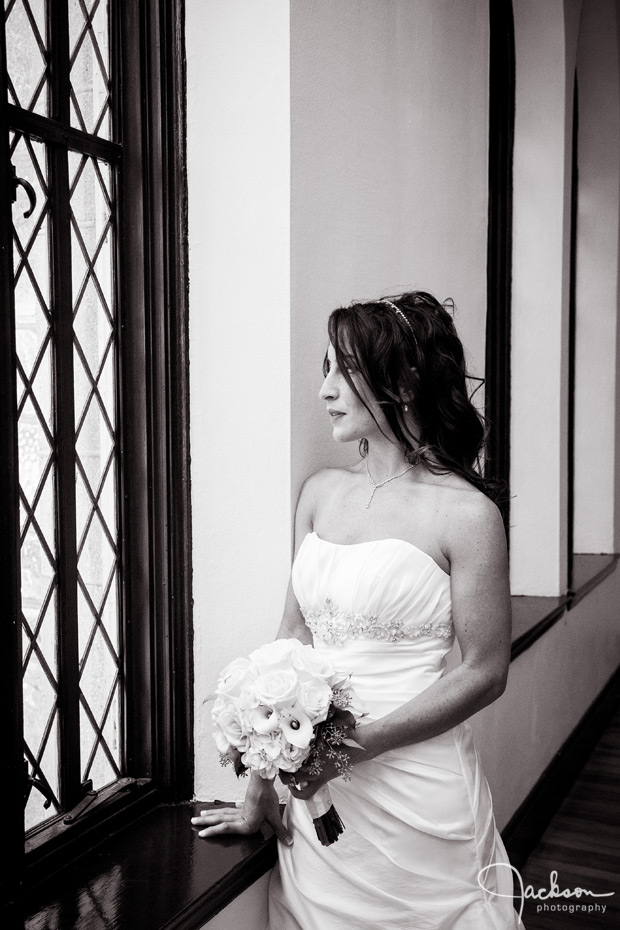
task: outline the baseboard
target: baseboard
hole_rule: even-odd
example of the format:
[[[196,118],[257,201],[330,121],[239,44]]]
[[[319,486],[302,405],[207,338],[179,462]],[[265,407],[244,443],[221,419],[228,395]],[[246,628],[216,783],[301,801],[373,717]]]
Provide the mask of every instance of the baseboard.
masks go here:
[[[612,718],[620,706],[620,667],[609,681],[557,753],[528,796],[515,813],[502,832],[502,837],[512,865],[521,870],[529,856],[538,844],[544,832],[574,783]]]

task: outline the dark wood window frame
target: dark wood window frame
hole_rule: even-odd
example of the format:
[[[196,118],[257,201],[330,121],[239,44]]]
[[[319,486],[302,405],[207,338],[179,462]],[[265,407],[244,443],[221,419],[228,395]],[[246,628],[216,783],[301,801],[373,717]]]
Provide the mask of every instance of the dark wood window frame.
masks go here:
[[[574,545],[575,459],[575,402],[576,380],[576,340],[577,306],[576,294],[577,278],[577,238],[579,175],[578,152],[579,126],[579,101],[577,73],[575,72],[573,93],[571,172],[570,241],[568,336],[568,402],[567,421],[568,441],[567,464],[567,496],[568,500],[567,517],[567,585],[569,592],[574,589],[575,558]]]
[[[515,106],[515,48],[512,0],[489,0],[490,30],[489,79],[488,231],[487,244],[487,309],[485,370],[486,380],[486,415],[489,426],[485,467],[486,476],[498,481],[505,489],[500,502],[505,525],[509,528],[510,425],[512,242],[512,178]]]
[[[29,836],[24,850],[23,798],[19,534],[15,352],[10,226],[12,185],[8,152],[8,127],[17,128],[47,142],[51,149],[84,141],[62,118],[47,121],[7,104],[5,80],[6,47],[0,42],[0,228],[0,583],[3,594],[1,659],[3,774],[5,793],[4,845],[9,865],[3,871],[2,900],[18,908],[23,888],[50,874],[160,800],[175,801],[191,798],[193,783],[191,540],[189,456],[187,217],[185,154],[184,20],[182,0],[125,0],[114,5],[113,42],[119,50],[114,93],[121,104],[116,143],[105,143],[106,156],[121,159],[119,193],[122,221],[117,242],[120,274],[118,344],[122,400],[119,406],[119,441],[121,452],[123,603],[122,635],[126,645],[125,681],[126,778],[100,793],[84,814],[67,826],[61,815]],[[55,2],[55,12],[68,1]]]

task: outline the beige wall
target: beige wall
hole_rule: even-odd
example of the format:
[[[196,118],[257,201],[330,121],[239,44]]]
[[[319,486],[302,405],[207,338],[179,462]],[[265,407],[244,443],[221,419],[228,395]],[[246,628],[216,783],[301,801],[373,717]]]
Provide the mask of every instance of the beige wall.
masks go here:
[[[487,0],[465,0],[459,3],[402,0],[339,2],[316,0],[291,5],[292,216],[291,221],[292,430],[293,490],[295,497],[303,478],[324,464],[356,460],[357,448],[334,446],[318,392],[321,382],[321,363],[326,347],[326,318],[335,306],[415,287],[432,291],[441,300],[452,296],[457,306],[457,324],[476,374],[483,374],[485,349],[488,103]]]
[[[620,571],[616,570],[601,586],[560,619],[548,632],[511,663],[507,688],[501,698],[471,720],[476,743],[493,796],[496,820],[500,831],[505,826],[616,669],[620,662]]]

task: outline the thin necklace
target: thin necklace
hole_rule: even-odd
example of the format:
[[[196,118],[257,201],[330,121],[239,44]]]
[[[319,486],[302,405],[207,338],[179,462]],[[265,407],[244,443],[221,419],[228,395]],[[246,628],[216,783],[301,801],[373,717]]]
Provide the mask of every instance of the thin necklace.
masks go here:
[[[412,463],[403,471],[390,477],[379,483],[376,483],[373,479],[370,473],[367,460],[365,462],[367,475],[369,480],[373,487],[373,489],[369,499],[366,505],[366,509],[369,509],[377,489],[381,488],[388,483],[402,476],[416,466]]]

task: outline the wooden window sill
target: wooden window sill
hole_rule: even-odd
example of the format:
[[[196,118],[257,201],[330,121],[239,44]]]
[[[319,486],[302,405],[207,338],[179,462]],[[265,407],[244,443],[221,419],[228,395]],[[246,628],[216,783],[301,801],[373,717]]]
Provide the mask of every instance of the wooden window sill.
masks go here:
[[[571,589],[565,595],[554,597],[512,596],[513,618],[513,631],[511,655],[511,661],[528,648],[560,619],[566,611],[572,608],[614,571],[619,558],[618,554],[575,554],[573,558],[573,583]]]
[[[189,802],[176,805],[162,805],[141,818],[128,829],[106,839],[89,854],[70,865],[45,886],[40,886],[30,896],[24,917],[24,930],[41,930],[48,927],[67,930],[197,930],[274,865],[277,853],[275,836],[223,837],[216,840],[200,839],[189,819],[202,809],[215,807],[217,803]]]

